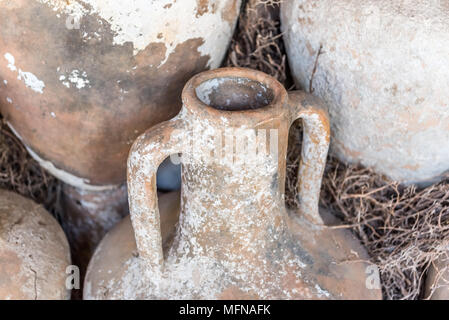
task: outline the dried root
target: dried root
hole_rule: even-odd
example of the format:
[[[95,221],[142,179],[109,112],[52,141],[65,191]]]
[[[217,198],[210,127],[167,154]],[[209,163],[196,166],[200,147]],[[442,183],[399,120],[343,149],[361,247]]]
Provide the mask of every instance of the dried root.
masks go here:
[[[49,174],[33,159],[28,154],[25,148],[18,138],[11,132],[4,120],[0,118],[0,188],[14,191],[26,197],[30,198],[43,205],[51,212],[58,217],[59,209],[59,198],[60,184],[58,180]]]
[[[280,0],[248,0],[244,2],[243,9],[240,15],[238,25],[231,44],[225,64],[227,66],[231,66],[246,67],[262,71],[278,79],[281,83],[286,84],[289,80],[287,77],[287,61],[282,36],[280,29],[279,12],[279,6]]]

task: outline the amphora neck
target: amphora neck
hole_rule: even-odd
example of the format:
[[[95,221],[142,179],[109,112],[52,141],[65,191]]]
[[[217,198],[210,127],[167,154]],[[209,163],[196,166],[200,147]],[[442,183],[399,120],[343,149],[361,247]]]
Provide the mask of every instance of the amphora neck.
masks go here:
[[[178,243],[183,243],[183,249],[187,244],[189,251],[220,252],[223,260],[225,255],[233,256],[242,250],[246,252],[257,251],[256,246],[263,246],[268,239],[267,233],[280,233],[284,227],[284,189],[287,145],[290,122],[289,115],[283,107],[286,96],[285,91],[279,83],[270,77],[260,78],[260,73],[251,74],[248,70],[243,70],[241,75],[237,74],[234,69],[231,76],[221,73],[220,77],[211,77],[211,73],[207,73],[209,79],[194,78],[196,82],[186,86],[183,96],[184,106],[180,116],[186,123],[185,140],[187,145],[183,148],[182,161],[183,166],[182,179],[182,208],[178,233]]]

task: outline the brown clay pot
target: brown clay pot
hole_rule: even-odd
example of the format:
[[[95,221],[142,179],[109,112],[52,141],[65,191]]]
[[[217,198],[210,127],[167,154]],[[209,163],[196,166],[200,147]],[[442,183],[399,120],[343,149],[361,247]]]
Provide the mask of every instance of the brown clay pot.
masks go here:
[[[71,263],[68,243],[64,233],[55,219],[41,206],[32,201],[12,192],[1,190],[0,195],[0,300],[10,299],[15,300],[24,299],[29,300],[66,299],[70,298],[70,291],[66,287],[66,269]]]
[[[126,159],[131,145],[136,137],[146,129],[177,114],[181,105],[179,96],[186,81],[195,74],[208,68],[216,68],[221,63],[232,35],[239,11],[240,0],[199,1],[191,0],[175,1],[144,1],[138,0],[122,1],[74,0],[70,1],[44,0],[3,1],[0,5],[0,75],[2,82],[0,94],[3,115],[39,159],[51,162],[44,165],[61,179],[74,186],[104,186],[121,184],[125,179]]]
[[[302,92],[287,93],[280,83],[266,74],[253,70],[237,68],[225,68],[198,74],[187,83],[182,94],[183,107],[178,116],[151,129],[137,139],[132,148],[128,161],[128,182],[132,227],[125,222],[102,241],[90,263],[86,279],[84,297],[88,299],[307,299],[380,299],[380,289],[370,290],[366,288],[366,254],[358,242],[348,231],[331,229],[325,226],[318,210],[318,198],[329,144],[329,124],[326,112],[322,110],[320,101]],[[159,210],[156,187],[156,173],[158,166],[166,157],[177,153],[182,153],[182,183],[179,221],[172,241],[167,243],[161,233],[161,221],[167,213]],[[283,202],[286,167],[287,138],[290,126],[298,118],[303,119],[305,130],[299,185],[300,209],[288,213]],[[159,204],[167,206],[166,200],[161,198]],[[136,247],[131,239],[135,237]]]
[[[0,2],[0,106],[2,114],[12,129],[22,140],[30,153],[43,167],[69,185],[83,190],[64,189],[66,199],[81,198],[80,203],[90,202],[90,206],[81,209],[89,212],[83,215],[92,217],[82,225],[85,230],[88,224],[96,230],[82,234],[82,230],[77,231],[81,238],[88,239],[114,222],[127,207],[109,207],[111,218],[95,217],[104,213],[104,203],[116,203],[117,193],[121,192],[122,202],[126,202],[126,191],[118,185],[125,183],[126,160],[131,144],[146,129],[177,114],[181,106],[180,95],[183,86],[190,77],[201,71],[219,66],[224,56],[233,33],[240,7],[240,0],[199,1],[195,0],[170,1],[112,0],[17,0]],[[69,220],[79,220],[78,210],[65,212]],[[92,198],[101,198],[105,201],[98,208],[93,205]],[[103,190],[114,191],[100,195]],[[74,207],[69,203],[66,208]]]

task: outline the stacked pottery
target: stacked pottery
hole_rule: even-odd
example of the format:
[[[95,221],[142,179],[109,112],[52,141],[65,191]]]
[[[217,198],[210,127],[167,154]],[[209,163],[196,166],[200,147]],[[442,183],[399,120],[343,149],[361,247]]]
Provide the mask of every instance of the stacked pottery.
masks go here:
[[[329,122],[319,100],[302,92],[287,93],[281,84],[272,77],[254,70],[235,68],[226,68],[201,73],[192,78],[185,86],[182,96],[183,106],[181,112],[173,119],[155,126],[137,139],[133,146],[128,159],[128,183],[131,219],[124,221],[106,236],[97,249],[91,261],[86,275],[84,297],[88,299],[381,299],[379,288],[369,288],[366,283],[367,256],[360,244],[347,230],[327,228],[323,221],[329,214],[318,209],[318,201],[329,141]],[[304,136],[298,186],[300,207],[288,212],[284,205],[287,141],[290,125],[299,117],[304,123]],[[167,208],[172,201],[161,197],[158,202],[156,187],[156,170],[165,157],[182,152],[182,183],[180,207]],[[179,212],[179,220],[176,229],[173,224]],[[167,216],[172,216],[171,222],[167,222]]]
[[[449,82],[449,18],[447,14],[449,5],[448,1],[429,1],[405,2],[401,0],[378,1],[340,0],[291,0],[283,2],[281,9],[281,21],[289,62],[297,85],[323,99],[329,111],[332,128],[332,150],[343,161],[360,163],[399,182],[428,184],[437,181],[449,167],[449,92],[446,87]]]
[[[29,300],[68,299],[71,291],[66,288],[67,268],[70,264],[70,255],[68,243],[64,233],[55,219],[41,206],[28,199],[14,193],[6,191],[0,191],[0,300],[20,300],[24,299]]]
[[[177,114],[181,105],[179,97],[183,84],[193,75],[200,71],[219,66],[228,47],[239,12],[240,0],[199,1],[195,0],[174,1],[170,0],[153,1],[133,0],[126,1],[104,0],[18,0],[14,1],[0,1],[0,100],[1,112],[9,125],[26,146],[30,154],[46,169],[64,182],[63,197],[65,212],[64,222],[75,251],[86,259],[106,230],[127,213],[126,187],[121,186],[125,180],[126,158],[131,145],[137,136],[150,127]]]

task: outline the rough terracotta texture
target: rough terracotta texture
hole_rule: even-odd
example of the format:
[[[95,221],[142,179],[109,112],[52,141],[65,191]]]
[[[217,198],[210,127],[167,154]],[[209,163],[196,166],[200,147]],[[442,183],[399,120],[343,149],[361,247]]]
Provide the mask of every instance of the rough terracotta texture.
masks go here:
[[[61,228],[55,219],[41,206],[32,201],[12,192],[1,190],[0,195],[0,300],[10,299],[14,300],[69,299],[70,291],[66,289],[65,283],[67,275],[65,270],[71,263],[68,242]]]
[[[302,92],[296,92],[289,95],[278,81],[262,72],[239,68],[224,68],[199,74],[188,82],[183,91],[183,108],[175,118],[154,127],[138,138],[134,144],[128,160],[128,187],[132,226],[127,232],[134,232],[137,254],[132,255],[131,235],[126,236],[129,241],[117,241],[117,231],[104,239],[92,260],[86,280],[85,299],[177,299],[380,299],[380,290],[369,290],[366,286],[366,254],[358,242],[348,231],[334,230],[325,226],[318,210],[318,198],[329,142],[329,124],[327,116],[318,100]],[[167,156],[182,152],[182,182],[180,215],[173,241],[170,245],[164,246],[156,188],[156,169]],[[300,117],[306,125],[298,187],[301,206],[294,212],[287,212],[284,203],[284,194],[287,142],[290,125]],[[102,258],[109,255],[120,255],[113,270]],[[121,243],[126,243],[127,248],[118,248]]]
[[[100,189],[122,183],[125,179],[126,159],[133,140],[146,129],[177,114],[181,106],[180,95],[182,87],[191,76],[208,68],[215,68],[220,65],[232,35],[240,6],[240,0],[197,1],[193,0],[163,0],[159,1],[135,0],[126,1],[98,0],[14,0],[0,0],[0,106],[2,114],[41,165],[68,184],[82,188]]]
[[[104,238],[98,247],[95,254],[92,258],[86,274],[86,279],[84,283],[84,299],[104,298],[108,298],[110,294],[107,288],[109,282],[123,277],[124,273],[123,263],[132,258],[138,255],[134,235],[129,214],[109,232]],[[159,207],[161,227],[161,233],[164,246],[167,247],[173,239],[176,223],[178,222],[180,207],[180,192],[174,192],[165,194],[159,196]],[[102,297],[97,296],[96,293],[102,294]]]
[[[331,148],[340,159],[349,162],[358,162],[401,182],[411,183],[416,182],[426,183],[438,180],[439,176],[449,168],[449,92],[446,87],[449,82],[449,49],[447,45],[449,38],[449,2],[445,1],[351,0],[285,0],[281,7],[281,22],[290,66],[297,84],[325,101],[329,110],[332,128],[332,139]]]

